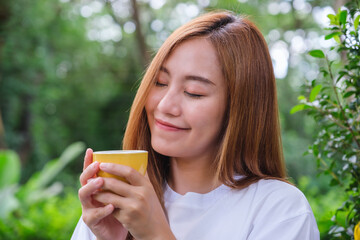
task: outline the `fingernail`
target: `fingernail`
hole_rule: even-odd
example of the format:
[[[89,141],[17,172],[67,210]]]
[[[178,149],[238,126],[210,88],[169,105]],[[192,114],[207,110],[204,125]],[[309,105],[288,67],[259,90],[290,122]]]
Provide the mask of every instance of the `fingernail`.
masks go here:
[[[100,184],[101,178],[96,178],[93,183],[96,185]]]
[[[89,180],[88,178],[87,183],[90,183],[94,181],[96,179],[92,178],[90,179]]]
[[[104,170],[105,169],[109,168],[109,164],[107,163],[100,163],[99,167],[100,165],[100,169]]]
[[[95,162],[94,162],[90,165],[93,165],[90,167],[95,168],[96,168],[96,167],[98,163],[96,160]]]

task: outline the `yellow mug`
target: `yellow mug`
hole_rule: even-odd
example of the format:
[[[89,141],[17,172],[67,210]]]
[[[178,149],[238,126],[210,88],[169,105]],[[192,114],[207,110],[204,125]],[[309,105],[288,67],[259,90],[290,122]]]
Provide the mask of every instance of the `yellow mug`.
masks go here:
[[[99,151],[93,152],[93,162],[97,161],[98,162],[114,163],[128,166],[138,171],[143,175],[145,175],[147,167],[148,157],[148,152],[143,150],[113,150],[111,151]],[[114,175],[100,170],[97,174],[97,176],[102,177],[112,177],[127,182],[125,178]]]

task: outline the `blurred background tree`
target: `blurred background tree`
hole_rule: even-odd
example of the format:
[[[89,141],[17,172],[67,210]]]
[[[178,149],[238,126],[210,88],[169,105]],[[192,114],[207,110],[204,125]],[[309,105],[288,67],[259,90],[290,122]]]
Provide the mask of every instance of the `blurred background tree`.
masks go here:
[[[318,134],[308,151],[316,159],[319,170],[332,177],[330,186],[340,186],[343,192],[347,194],[346,200],[341,204],[332,219],[333,225],[329,230],[329,234],[338,239],[349,239],[352,235],[356,239],[360,239],[360,170],[359,166],[360,152],[360,52],[360,31],[359,27],[360,15],[360,0],[352,0],[336,13],[327,15],[330,21],[325,40],[335,39],[336,45],[323,50],[317,49],[311,50],[308,54],[322,60],[321,74],[310,83],[305,84],[306,90],[304,95],[299,96],[299,105],[294,106],[290,113],[304,110],[317,121]]]
[[[186,1],[162,0],[39,0],[32,1],[20,0],[0,1],[0,148],[15,150],[20,157],[22,169],[20,183],[24,183],[36,172],[41,170],[48,160],[60,155],[67,146],[76,141],[81,141],[95,150],[120,149],[129,110],[137,85],[151,58],[168,35],[179,26],[202,13],[215,9],[226,9],[249,16],[257,24],[267,40],[273,61],[278,87],[278,93],[284,150],[289,176],[306,194],[314,210],[321,231],[325,233],[331,224],[330,218],[338,203],[343,201],[340,193],[334,194],[337,188],[329,188],[327,176],[317,176],[316,163],[311,156],[303,156],[304,152],[311,143],[316,132],[315,120],[303,113],[289,115],[290,110],[296,103],[304,82],[313,80],[319,73],[319,63],[305,53],[312,49],[328,47],[331,42],[323,40],[325,33],[323,29],[328,23],[327,16],[346,2],[337,0],[190,0]],[[78,184],[78,177],[82,169],[82,157],[78,157],[75,161],[70,162],[64,170],[55,177],[54,181],[61,181],[72,195],[76,195]],[[74,203],[78,210],[80,204]]]

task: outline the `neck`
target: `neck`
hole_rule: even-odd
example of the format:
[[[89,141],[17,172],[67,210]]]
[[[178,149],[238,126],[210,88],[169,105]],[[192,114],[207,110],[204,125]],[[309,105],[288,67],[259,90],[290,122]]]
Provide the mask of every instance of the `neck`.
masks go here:
[[[173,190],[182,195],[186,194],[187,192],[206,193],[210,192],[221,184],[215,176],[215,171],[212,167],[208,159],[195,159],[175,158],[171,158],[170,176],[168,180],[168,184]]]

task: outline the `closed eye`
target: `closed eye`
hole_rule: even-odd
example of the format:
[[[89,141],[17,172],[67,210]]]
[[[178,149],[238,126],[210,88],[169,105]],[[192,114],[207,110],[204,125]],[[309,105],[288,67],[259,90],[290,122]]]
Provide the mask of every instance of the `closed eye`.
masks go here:
[[[164,83],[161,83],[157,81],[156,83],[155,81],[155,86],[160,87],[164,87],[168,85]]]
[[[184,93],[190,97],[193,98],[200,98],[204,96],[204,95],[190,93],[185,91]]]

